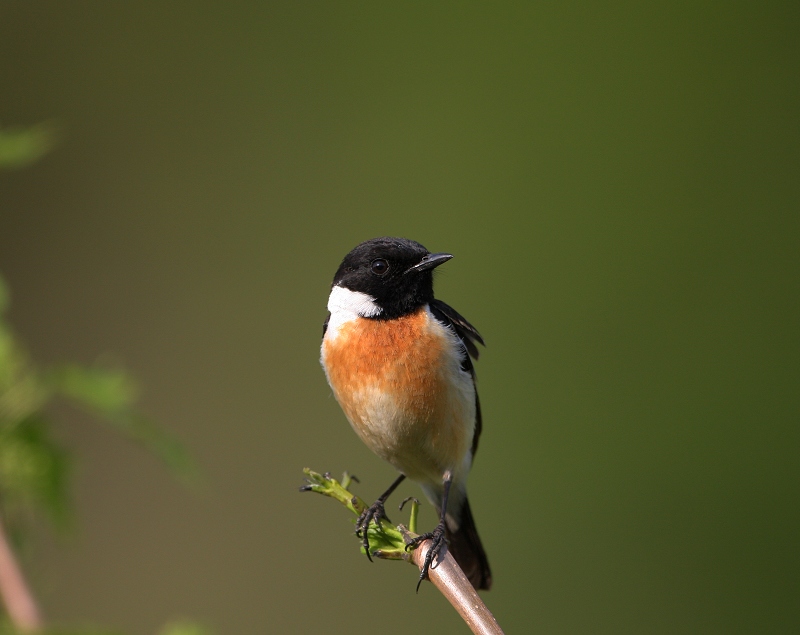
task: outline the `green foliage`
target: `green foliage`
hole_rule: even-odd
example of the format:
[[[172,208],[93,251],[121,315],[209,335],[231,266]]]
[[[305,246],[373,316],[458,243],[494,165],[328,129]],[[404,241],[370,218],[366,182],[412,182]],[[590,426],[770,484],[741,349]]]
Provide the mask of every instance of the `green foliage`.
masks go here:
[[[34,365],[4,319],[10,300],[8,288],[0,277],[0,516],[6,524],[14,525],[21,512],[45,512],[56,525],[62,525],[68,516],[69,508],[68,489],[69,455],[54,439],[51,431],[54,423],[47,413],[47,406],[58,396],[85,410],[129,437],[144,444],[157,454],[181,477],[192,480],[197,472],[183,446],[137,410],[136,403],[139,393],[138,387],[129,374],[119,368],[88,367],[72,364],[41,370]],[[56,128],[50,121],[26,128],[0,129],[0,169],[24,167],[38,160],[52,148],[56,141]],[[175,621],[165,625],[157,635],[210,635],[210,631],[198,624],[187,621]],[[48,628],[37,631],[41,635],[121,635],[118,630],[83,628]],[[0,635],[24,635],[10,621],[0,621]]]
[[[54,394],[62,396],[91,413],[99,420],[108,423],[131,438],[141,442],[157,454],[180,476],[189,481],[196,477],[196,471],[192,462],[182,445],[136,409],[136,404],[139,394],[138,386],[128,373],[120,369],[64,365],[51,370],[44,378]]]
[[[21,511],[44,511],[58,526],[68,517],[68,485],[69,465],[68,454],[54,439],[52,432],[53,424],[46,407],[58,396],[90,413],[99,421],[110,425],[129,437],[144,444],[156,453],[182,477],[190,479],[195,473],[190,460],[181,445],[138,411],[136,406],[139,390],[133,379],[123,370],[98,367],[85,367],[72,364],[41,370],[33,363],[3,317],[9,303],[9,292],[0,278],[0,504],[5,515],[16,519]]]
[[[0,169],[8,169],[25,167],[33,163],[49,152],[56,145],[58,138],[57,126],[51,121],[46,121],[27,127],[11,127],[4,129],[0,129]]]
[[[60,397],[92,414],[97,420],[108,424],[129,437],[143,443],[159,455],[180,475],[187,478],[195,474],[192,464],[181,445],[138,411],[135,404],[140,391],[133,379],[123,370],[70,364],[41,370],[34,364],[3,318],[9,304],[8,288],[0,278],[0,511],[4,520],[13,522],[24,512],[45,512],[56,525],[63,524],[69,513],[68,482],[70,461],[67,453],[52,436],[54,422],[48,414],[47,407],[53,400]],[[209,631],[196,624],[184,621],[166,624],[158,635],[208,635]],[[120,635],[115,631],[93,628],[45,629],[41,635]],[[16,635],[18,631],[11,623],[0,623],[0,635]]]
[[[410,520],[408,530],[402,525],[394,526],[385,518],[381,519],[380,523],[370,522],[367,533],[371,555],[382,559],[403,560],[410,561],[406,548],[407,540],[416,536],[416,523],[418,512],[418,501],[412,499]],[[313,491],[335,499],[346,507],[358,517],[367,507],[362,499],[348,491],[351,479],[346,472],[340,483],[329,474],[321,474],[305,467],[303,471],[306,476],[308,485],[302,487],[300,491]]]
[[[40,415],[32,415],[11,426],[0,424],[0,491],[3,497],[4,511],[13,513],[16,508],[30,506],[40,507],[47,511],[57,524],[62,524],[67,516],[67,488],[68,462],[66,452],[49,437],[49,423]]]

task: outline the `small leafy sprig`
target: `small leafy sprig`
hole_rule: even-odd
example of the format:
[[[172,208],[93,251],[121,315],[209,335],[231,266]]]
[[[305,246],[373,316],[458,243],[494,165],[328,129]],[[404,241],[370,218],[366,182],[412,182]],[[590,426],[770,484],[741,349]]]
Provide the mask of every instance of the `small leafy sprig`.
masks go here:
[[[452,556],[446,551],[428,571],[429,579],[447,599],[474,633],[481,635],[502,635],[503,631]],[[412,551],[407,550],[408,543],[416,534],[419,502],[415,499],[405,499],[412,502],[408,529],[402,525],[394,526],[385,518],[381,518],[379,523],[372,521],[367,530],[368,543],[371,555],[378,558],[393,560],[406,560],[422,570],[430,541],[426,541]],[[337,500],[358,517],[368,507],[363,500],[348,490],[353,478],[346,472],[340,483],[328,473],[321,474],[305,467],[304,472],[308,484],[301,487],[301,491],[313,491]]]
[[[411,561],[411,557],[406,548],[408,539],[416,536],[416,528],[418,515],[419,501],[413,498],[406,501],[411,501],[411,511],[408,529],[402,525],[394,526],[385,518],[381,518],[379,523],[372,522],[367,529],[367,536],[370,547],[370,555],[383,559]],[[305,467],[304,472],[308,484],[301,487],[301,491],[313,491],[335,499],[341,503],[358,517],[368,507],[362,499],[347,490],[354,478],[345,471],[341,483],[333,478],[330,473],[320,474]],[[361,552],[365,551],[362,545]]]

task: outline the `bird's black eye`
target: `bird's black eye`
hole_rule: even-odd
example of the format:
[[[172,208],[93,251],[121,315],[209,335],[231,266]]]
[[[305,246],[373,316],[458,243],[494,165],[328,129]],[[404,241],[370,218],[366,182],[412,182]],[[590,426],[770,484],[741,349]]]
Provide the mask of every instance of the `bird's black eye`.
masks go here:
[[[383,259],[377,259],[371,262],[371,271],[375,274],[380,276],[385,274],[389,269],[389,265],[387,261]]]

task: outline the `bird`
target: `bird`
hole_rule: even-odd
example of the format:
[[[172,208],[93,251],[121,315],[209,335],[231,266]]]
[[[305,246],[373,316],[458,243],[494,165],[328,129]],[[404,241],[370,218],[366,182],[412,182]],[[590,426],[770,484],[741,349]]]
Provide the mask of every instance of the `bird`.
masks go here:
[[[360,243],[345,256],[335,274],[327,304],[328,314],[323,327],[321,363],[333,394],[356,433],[370,449],[401,473],[385,492],[361,514],[356,523],[356,533],[362,538],[367,557],[371,560],[367,532],[370,523],[386,518],[384,503],[405,478],[417,483],[437,510],[439,521],[434,529],[411,540],[406,549],[417,548],[425,539],[432,541],[421,571],[416,590],[446,546],[476,590],[488,590],[492,583],[491,569],[474,522],[465,487],[483,426],[472,360],[479,358],[478,344],[485,345],[480,333],[453,308],[433,296],[433,271],[454,257],[450,253],[432,253],[419,243],[405,238],[379,237]]]

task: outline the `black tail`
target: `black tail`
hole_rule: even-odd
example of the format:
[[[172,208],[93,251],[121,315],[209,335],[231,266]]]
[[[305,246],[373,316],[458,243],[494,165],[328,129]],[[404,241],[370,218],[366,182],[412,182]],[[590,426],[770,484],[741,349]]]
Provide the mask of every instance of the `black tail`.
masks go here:
[[[446,533],[449,550],[473,586],[477,590],[487,590],[491,588],[492,578],[489,563],[477,531],[468,501],[465,497],[461,510],[460,527],[454,532],[448,525]]]

